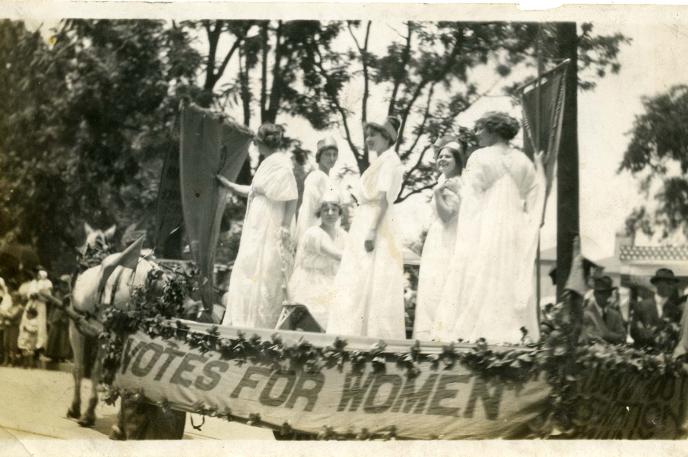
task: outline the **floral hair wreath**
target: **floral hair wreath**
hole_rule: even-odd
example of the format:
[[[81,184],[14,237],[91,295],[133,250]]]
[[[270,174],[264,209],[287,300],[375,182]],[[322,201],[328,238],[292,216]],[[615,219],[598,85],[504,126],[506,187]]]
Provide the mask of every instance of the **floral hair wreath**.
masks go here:
[[[472,129],[466,128],[468,127],[459,126],[457,134],[457,141],[462,144],[463,144],[468,148],[478,145],[478,141],[477,137],[475,133]]]

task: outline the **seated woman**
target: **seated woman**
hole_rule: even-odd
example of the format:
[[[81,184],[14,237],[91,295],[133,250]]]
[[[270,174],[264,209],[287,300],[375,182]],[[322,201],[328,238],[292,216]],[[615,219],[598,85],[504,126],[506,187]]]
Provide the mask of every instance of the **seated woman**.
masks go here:
[[[429,228],[423,248],[420,267],[414,327],[414,339],[425,340],[430,339],[430,334],[447,276],[448,268],[455,245],[460,199],[460,182],[467,146],[466,142],[461,142],[457,139],[452,139],[443,145],[437,157],[437,163],[443,180],[435,186],[431,204],[433,211],[433,220]]]
[[[243,327],[274,328],[278,318],[286,293],[285,261],[284,256],[291,242],[291,232],[298,197],[296,183],[290,158],[279,149],[282,139],[282,129],[275,125],[266,123],[260,127],[254,141],[264,159],[257,169],[250,187],[233,183],[221,176],[217,176],[221,183],[235,193],[249,198],[238,253],[232,270],[228,292],[223,299],[226,309],[222,324]]]
[[[327,326],[327,320],[330,306],[334,299],[334,279],[338,270],[345,239],[346,233],[338,224],[341,212],[341,208],[338,196],[333,192],[328,192],[322,199],[316,216],[321,220],[320,224],[311,227],[306,230],[297,253],[294,270],[288,285],[288,295],[291,302],[304,305],[320,327],[322,332]],[[292,328],[300,327],[298,322],[292,321]]]
[[[381,124],[368,122],[365,126],[365,137],[368,150],[377,154],[361,177],[361,199],[352,223],[342,257],[341,266],[335,279],[336,296],[331,308],[327,326],[327,333],[339,335],[365,336],[379,338],[405,339],[403,257],[399,237],[399,220],[395,215],[394,203],[402,186],[403,176],[403,167],[394,146],[397,141],[401,122],[398,118],[390,117]]]

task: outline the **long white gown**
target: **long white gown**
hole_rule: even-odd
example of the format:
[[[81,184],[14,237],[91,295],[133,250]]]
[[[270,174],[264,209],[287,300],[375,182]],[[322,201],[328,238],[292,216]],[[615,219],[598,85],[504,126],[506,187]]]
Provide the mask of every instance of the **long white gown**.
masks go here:
[[[453,208],[456,212],[450,220],[446,222],[441,219],[437,210],[434,193],[431,203],[433,214],[433,218],[427,233],[422,253],[419,274],[413,336],[414,339],[425,340],[430,339],[432,327],[435,321],[443,290],[448,274],[448,269],[454,250],[456,237],[459,203],[459,195],[450,188],[444,188],[442,193],[448,205]],[[451,180],[457,183],[457,189],[461,178],[454,176]]]
[[[375,159],[361,177],[361,200],[353,219],[342,258],[341,266],[335,279],[336,297],[329,315],[327,333],[333,334],[401,339],[405,338],[403,287],[404,281],[402,252],[398,238],[399,223],[393,204],[401,188],[403,176],[402,164],[394,150],[388,149]],[[379,210],[379,195],[383,191],[389,205],[378,229],[373,252],[366,252],[364,242]]]
[[[536,168],[525,154],[506,145],[500,144],[475,151],[466,164],[461,195],[461,215],[458,221],[456,247],[433,330],[432,339],[474,341],[482,337],[491,343],[518,343],[522,338],[521,327],[527,328],[529,338],[537,339],[539,335],[536,304],[533,299],[535,255],[544,194],[544,174],[541,167]]]
[[[298,212],[296,230],[296,239],[299,245],[307,229],[319,224],[319,218],[315,215],[320,207],[323,196],[331,185],[329,176],[318,168],[309,173],[306,178],[304,184],[304,189],[302,202]]]
[[[47,307],[45,302],[38,298],[31,298],[31,296],[40,292],[50,294],[53,288],[52,282],[48,279],[36,279],[23,283],[18,290],[19,294],[24,297],[27,301],[20,323],[19,334],[19,339],[25,341],[34,339],[28,337],[24,328],[25,324],[30,325],[35,325],[37,328],[37,335],[35,339],[35,347],[26,349],[40,349],[46,347],[48,335],[47,328]],[[27,308],[35,308],[37,312],[37,316],[30,324],[26,312]]]
[[[228,304],[222,324],[247,327],[274,328],[280,313],[285,295],[282,287],[286,281],[282,268],[280,228],[288,201],[298,199],[297,187],[290,158],[282,152],[275,152],[266,158],[260,165],[253,178],[242,233],[239,250],[231,273],[229,289],[223,301]],[[253,189],[258,189],[260,193],[255,193]]]
[[[323,328],[327,327],[328,314],[335,297],[334,282],[340,264],[339,260],[326,253],[323,248],[327,247],[341,251],[343,250],[347,234],[343,229],[337,227],[334,240],[318,224],[306,230],[296,257],[294,269],[288,287],[290,300],[295,303],[305,305],[318,323]]]

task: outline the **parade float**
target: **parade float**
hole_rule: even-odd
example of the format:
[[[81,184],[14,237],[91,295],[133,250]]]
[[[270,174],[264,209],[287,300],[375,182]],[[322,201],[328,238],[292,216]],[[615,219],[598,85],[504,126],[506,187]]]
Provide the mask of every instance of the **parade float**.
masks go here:
[[[543,321],[540,341],[529,342],[526,334],[522,345],[496,345],[485,341],[440,343],[341,336],[299,331],[218,326],[213,270],[215,249],[225,195],[212,177],[219,173],[234,180],[247,154],[251,131],[194,106],[184,106],[181,119],[181,147],[177,162],[165,166],[165,175],[179,179],[185,232],[196,267],[163,265],[168,274],[162,284],[135,289],[127,304],[108,306],[97,322],[81,326],[99,335],[103,353],[103,381],[108,387],[107,402],[120,398],[151,405],[163,416],[175,410],[273,429],[282,438],[365,439],[617,438],[628,439],[673,439],[685,436],[687,374],[682,363],[663,352],[650,353],[628,347],[597,343],[578,345],[583,287],[577,277],[581,275],[575,254],[567,286],[553,314]],[[538,116],[561,128],[564,73],[552,73],[537,81],[538,92],[553,94],[547,109],[538,108]],[[201,320],[188,318],[189,296],[202,304]],[[525,113],[527,135],[539,130]],[[548,149],[556,149],[558,134],[548,134]],[[127,267],[120,263],[112,271]]]

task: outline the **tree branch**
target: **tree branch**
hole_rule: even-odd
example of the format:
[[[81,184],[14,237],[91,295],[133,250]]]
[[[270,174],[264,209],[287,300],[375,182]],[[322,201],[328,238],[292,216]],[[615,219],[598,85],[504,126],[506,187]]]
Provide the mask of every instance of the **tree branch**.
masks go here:
[[[396,102],[396,99],[401,82],[403,78],[405,69],[410,59],[411,49],[411,42],[413,31],[413,23],[409,21],[406,23],[408,31],[404,48],[402,52],[401,61],[398,70],[395,74],[393,87],[388,108],[388,115],[392,114],[394,110],[394,106]]]
[[[408,180],[407,178],[415,171],[419,169],[425,155],[430,148],[430,145],[424,147],[419,156],[419,157],[416,162],[406,174],[403,182],[402,187],[402,189],[407,182],[408,184]]]
[[[418,134],[417,134],[413,143],[406,151],[406,152],[400,155],[401,160],[406,160],[414,150],[418,143],[425,130],[425,126],[429,117],[430,109],[431,102],[434,94],[434,88],[437,83],[433,83],[430,87],[428,94],[427,100],[422,121],[420,124]]]
[[[249,78],[248,71],[249,73],[248,64],[244,65],[242,62],[242,58],[246,59],[241,48],[240,47],[239,56],[239,72],[240,92],[240,96],[242,101],[243,115],[243,121],[245,126],[249,126],[251,114],[251,109],[250,105],[251,101],[251,90],[248,82]]]
[[[362,102],[361,117],[361,121],[362,125],[365,125],[367,121],[367,105],[369,97],[369,61],[368,46],[372,21],[368,20],[366,27],[366,31],[362,48],[351,27],[351,22],[347,22],[347,27],[350,34],[361,57],[363,72],[363,82],[364,86]],[[352,149],[359,165],[359,168],[362,163],[367,167],[368,163],[367,157],[368,149],[364,140],[363,145],[363,154],[359,153],[358,149]],[[352,143],[350,139],[348,139],[350,143]],[[362,173],[363,169],[360,170]]]
[[[281,62],[283,55],[283,47],[282,38],[283,22],[279,19],[276,31],[275,56],[273,66],[272,81],[272,85],[269,100],[269,105],[267,111],[267,121],[271,122],[275,122],[281,97],[281,87],[282,83],[281,72]]]
[[[327,97],[338,113],[340,114],[345,132],[346,139],[349,146],[356,159],[358,164],[360,164],[359,157],[363,156],[358,149],[352,139],[352,135],[348,123],[348,116],[345,108],[340,103],[335,95],[325,91]],[[314,59],[322,77],[327,81],[329,78],[329,72],[324,68],[322,55],[319,48],[316,48],[315,53],[318,59]]]
[[[424,78],[416,88],[409,102],[402,112],[401,120],[401,124],[399,130],[399,137],[400,139],[403,135],[408,117],[414,104],[421,94],[426,85],[431,81]],[[398,153],[401,143],[401,142],[397,142],[395,149]]]
[[[221,20],[216,22],[215,27],[211,28],[209,21],[204,21],[203,24],[206,31],[209,44],[209,49],[206,64],[206,72],[204,86],[204,90],[211,91],[215,83],[215,71],[217,47],[218,45],[222,22]]]
[[[419,188],[414,189],[409,192],[409,193],[405,195],[401,195],[396,199],[395,203],[400,203],[404,201],[411,196],[422,192],[428,189],[430,189],[434,187],[436,183],[432,182]]]
[[[367,104],[369,97],[369,77],[368,46],[370,34],[370,30],[372,21],[368,21],[366,28],[366,32],[364,41],[363,60],[364,88],[363,98],[362,103],[362,108],[361,119],[363,125],[367,122]],[[365,147],[365,148],[367,152],[367,147]]]
[[[250,25],[245,31],[243,35],[238,35],[235,41],[223,60],[215,75],[213,85],[220,79],[224,72],[229,62],[234,54],[240,46],[247,34],[250,29]]]
[[[463,43],[463,28],[460,27],[455,36],[455,43],[449,55],[444,62],[441,69],[435,73],[435,78],[425,78],[420,82],[411,98],[411,99],[403,111],[401,125],[399,131],[399,137],[403,135],[405,128],[407,119],[413,106],[420,95],[425,86],[430,82],[436,83],[441,81],[442,77],[447,74],[457,55],[458,55]],[[397,143],[395,148],[398,152],[401,143]]]
[[[269,38],[268,33],[269,21],[265,21],[261,26],[261,30],[260,34],[261,40],[261,83],[260,102],[261,122],[266,122],[266,110],[267,88],[267,69],[268,47],[268,40]]]

